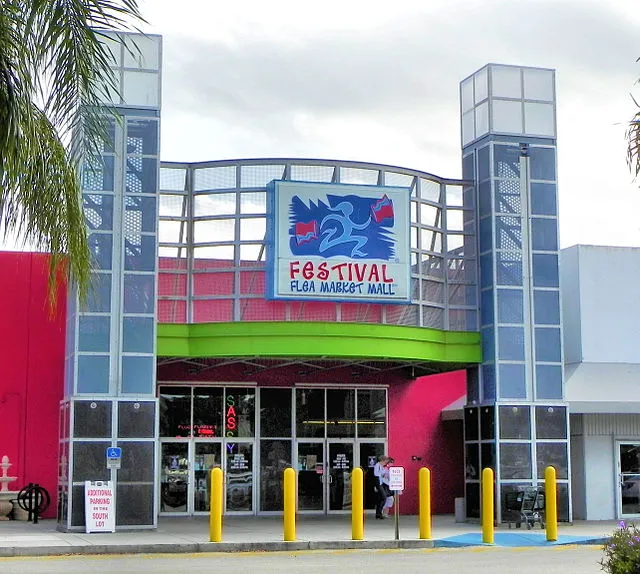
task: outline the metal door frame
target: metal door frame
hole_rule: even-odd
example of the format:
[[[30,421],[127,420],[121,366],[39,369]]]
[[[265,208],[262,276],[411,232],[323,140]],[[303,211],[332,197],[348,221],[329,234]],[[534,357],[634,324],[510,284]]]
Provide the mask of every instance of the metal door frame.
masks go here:
[[[157,513],[162,516],[188,516],[193,515],[193,506],[192,502],[193,486],[193,453],[192,440],[188,438],[161,438],[158,444],[158,465],[159,470],[157,478],[158,482]],[[162,464],[162,448],[164,444],[182,444],[187,446],[187,497],[186,510],[179,512],[162,511],[162,494],[161,490],[162,486],[162,475],[163,471]]]
[[[333,438],[325,438],[326,445],[325,482],[324,494],[325,504],[325,514],[330,515],[342,515],[351,513],[351,510],[330,510],[330,490],[331,486],[330,467],[330,450],[331,444],[351,444],[353,450],[350,473],[351,475],[354,469],[358,467],[357,460],[359,456],[358,440],[354,437],[341,437]]]
[[[222,457],[223,463],[222,467],[223,473],[223,514],[231,516],[252,516],[258,514],[256,505],[257,503],[257,491],[258,491],[256,478],[257,472],[256,468],[257,460],[257,441],[255,437],[224,437],[222,444],[223,452]],[[227,458],[230,453],[227,444],[249,444],[252,448],[252,462],[251,466],[252,480],[252,494],[251,501],[252,509],[249,511],[227,511],[227,487],[228,481],[227,462]]]
[[[192,507],[189,515],[196,516],[208,515],[209,511],[195,511],[195,503],[193,500],[196,490],[195,479],[195,458],[196,446],[199,444],[219,444],[221,455],[220,468],[225,468],[222,466],[223,462],[224,450],[225,446],[222,437],[207,438],[197,437],[193,437],[188,439],[192,445],[190,448],[189,469],[192,492],[191,503],[192,501]]]
[[[299,443],[309,443],[322,445],[323,453],[323,472],[321,480],[322,484],[322,493],[323,505],[322,509],[314,510],[298,510],[298,514],[321,515],[325,515],[327,512],[327,476],[327,459],[328,451],[326,438],[311,437],[309,438],[296,438],[294,441],[294,448],[293,459],[294,463],[292,466],[296,472],[296,477],[299,471],[298,466],[298,461]],[[299,494],[296,490],[296,496],[297,506],[299,506],[298,500]]]
[[[615,454],[616,464],[615,471],[616,469],[614,485],[615,483],[615,494],[616,514],[618,518],[640,518],[640,513],[628,514],[623,514],[622,509],[622,475],[620,450],[622,445],[635,445],[640,449],[640,441],[631,439],[625,440],[615,440]],[[635,473],[625,473],[628,474],[637,474]]]

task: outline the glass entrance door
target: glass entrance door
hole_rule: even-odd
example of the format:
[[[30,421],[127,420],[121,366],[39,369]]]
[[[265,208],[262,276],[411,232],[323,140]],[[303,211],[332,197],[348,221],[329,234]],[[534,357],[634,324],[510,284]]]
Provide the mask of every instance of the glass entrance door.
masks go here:
[[[378,482],[378,478],[374,474],[374,468],[379,456],[384,454],[386,451],[384,442],[362,442],[358,444],[359,458],[359,465],[362,469],[364,474],[364,509],[375,509],[377,500],[377,495],[375,490],[375,486]]]
[[[618,468],[619,472],[618,491],[618,503],[619,515],[623,517],[640,515],[640,444],[636,443],[618,443]]]
[[[328,461],[327,459],[328,472],[327,491],[328,511],[347,511],[351,509],[351,474],[354,467],[354,443],[351,441],[328,441]]]
[[[225,454],[226,462],[225,466],[226,498],[226,513],[235,512],[252,513],[254,508],[253,483],[253,443],[247,442],[226,442]]]
[[[161,460],[160,511],[170,513],[187,513],[189,510],[188,506],[189,498],[189,442],[163,442],[161,446]]]
[[[324,500],[325,494],[325,446],[324,441],[320,442],[298,442],[296,459],[298,476],[297,478],[298,486],[298,511],[313,511],[324,512],[326,508]]]
[[[194,446],[193,475],[193,508],[194,512],[208,512],[210,508],[211,486],[211,469],[222,466],[221,451],[222,446],[220,442],[208,442],[195,442]]]

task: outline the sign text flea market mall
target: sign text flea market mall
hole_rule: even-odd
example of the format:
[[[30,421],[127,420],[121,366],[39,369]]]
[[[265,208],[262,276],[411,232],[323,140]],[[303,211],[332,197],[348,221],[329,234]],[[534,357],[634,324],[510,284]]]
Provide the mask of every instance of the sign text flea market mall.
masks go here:
[[[267,273],[268,299],[324,300],[355,302],[361,301],[381,303],[409,303],[409,257],[409,204],[410,192],[408,188],[336,184],[321,184],[274,181],[269,187]]]

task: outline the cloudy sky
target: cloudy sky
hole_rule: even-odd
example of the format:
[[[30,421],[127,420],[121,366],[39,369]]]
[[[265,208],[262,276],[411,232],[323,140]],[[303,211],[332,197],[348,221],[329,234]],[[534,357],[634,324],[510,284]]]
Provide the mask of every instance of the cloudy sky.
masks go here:
[[[626,164],[625,125],[636,109],[631,96],[640,73],[640,12],[632,0],[449,0],[341,1],[237,0],[233,3],[214,0],[139,0],[150,31],[164,35],[162,160],[197,161],[232,158],[293,156],[359,160],[400,165],[450,177],[460,177],[458,82],[488,62],[555,68],[557,72],[559,170],[561,246],[580,243],[640,246],[640,184],[633,182]]]

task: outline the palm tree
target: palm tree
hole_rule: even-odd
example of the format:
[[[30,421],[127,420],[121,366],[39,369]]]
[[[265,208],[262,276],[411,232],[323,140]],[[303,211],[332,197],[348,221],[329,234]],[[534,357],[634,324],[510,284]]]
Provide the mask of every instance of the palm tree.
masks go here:
[[[114,89],[109,52],[100,41],[104,30],[130,30],[143,21],[136,0],[0,0],[0,229],[5,237],[14,236],[51,253],[50,279],[51,291],[60,277],[65,276],[76,283],[81,294],[85,294],[89,283],[91,264],[81,200],[81,190],[77,169],[83,154],[96,155],[105,132],[102,128],[104,121],[97,111],[99,89]],[[76,137],[82,128],[82,138]]]

